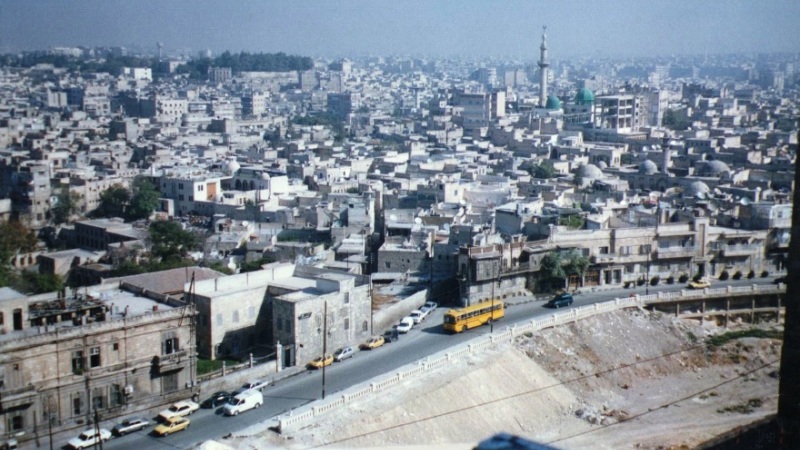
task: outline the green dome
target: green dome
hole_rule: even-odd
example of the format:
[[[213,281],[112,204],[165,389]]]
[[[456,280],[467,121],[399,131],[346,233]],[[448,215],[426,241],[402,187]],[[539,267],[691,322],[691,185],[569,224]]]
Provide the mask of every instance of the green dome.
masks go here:
[[[595,99],[594,95],[590,89],[584,87],[579,90],[575,96],[575,100],[576,104],[583,104],[594,103]]]
[[[553,110],[557,110],[562,108],[562,104],[558,97],[554,95],[550,95],[547,100],[545,107],[546,109]]]

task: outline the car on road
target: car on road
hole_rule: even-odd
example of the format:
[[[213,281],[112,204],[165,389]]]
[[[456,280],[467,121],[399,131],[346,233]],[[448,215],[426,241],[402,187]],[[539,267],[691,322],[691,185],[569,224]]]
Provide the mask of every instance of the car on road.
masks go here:
[[[142,430],[150,425],[150,422],[146,419],[136,417],[138,418],[132,418],[125,420],[111,429],[112,433],[117,436],[123,436],[130,433]]]
[[[262,393],[255,389],[251,389],[239,394],[231,399],[225,405],[223,408],[223,413],[227,416],[235,416],[242,412],[252,409],[258,409],[264,402]]]
[[[420,310],[413,310],[409,315],[413,320],[415,324],[418,324],[425,320],[427,313],[424,312]]]
[[[399,340],[399,334],[396,328],[392,328],[384,332],[383,336],[385,343],[390,343]]]
[[[173,433],[184,430],[188,428],[190,424],[190,419],[183,417],[173,417],[155,427],[153,431],[154,434],[160,436],[166,436]]]
[[[438,308],[438,303],[431,301],[424,303],[423,308],[428,308],[431,312],[432,311]]]
[[[350,346],[345,347],[341,348],[334,352],[333,357],[334,361],[339,362],[349,358],[353,357],[356,351]]]
[[[108,430],[103,428],[99,429],[99,433],[95,428],[85,430],[76,437],[68,441],[67,447],[71,449],[84,449],[95,445],[101,441],[107,441],[112,437],[112,433]]]
[[[572,305],[574,300],[572,294],[564,292],[566,293],[561,293],[556,296],[544,305],[547,307],[554,308],[558,308]]]
[[[410,316],[406,316],[397,324],[396,329],[399,333],[408,333],[413,327],[414,323],[414,319]]]
[[[307,364],[307,369],[319,369],[325,366],[328,366],[332,364],[334,360],[334,356],[330,355],[323,356],[319,356]]]
[[[219,406],[223,405],[229,401],[233,396],[230,392],[224,391],[219,391],[214,393],[209,397],[201,403],[201,407],[206,408],[215,408]]]
[[[243,384],[243,385],[231,394],[234,396],[251,389],[256,389],[260,391],[265,387],[269,385],[269,381],[259,380],[253,380]]]
[[[172,418],[177,417],[181,417],[193,414],[197,410],[201,407],[198,404],[192,401],[187,400],[174,403],[169,408],[162,411],[158,414],[158,418],[163,421],[167,421]]]
[[[710,288],[711,286],[710,282],[708,279],[704,278],[700,278],[700,279],[690,281],[687,286],[692,289],[701,289]]]
[[[371,350],[379,347],[384,345],[385,341],[383,336],[373,336],[359,346],[360,349],[365,350]]]

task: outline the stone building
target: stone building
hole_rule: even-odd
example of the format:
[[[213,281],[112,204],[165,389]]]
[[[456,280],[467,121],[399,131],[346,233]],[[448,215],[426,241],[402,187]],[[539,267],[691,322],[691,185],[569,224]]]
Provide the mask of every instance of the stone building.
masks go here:
[[[46,435],[50,426],[56,432],[85,429],[95,411],[105,420],[141,412],[190,396],[194,380],[193,308],[163,295],[157,301],[121,290],[117,284],[89,287],[85,293],[68,297],[59,292],[27,297],[9,288],[0,289],[0,438],[15,438],[23,444]]]

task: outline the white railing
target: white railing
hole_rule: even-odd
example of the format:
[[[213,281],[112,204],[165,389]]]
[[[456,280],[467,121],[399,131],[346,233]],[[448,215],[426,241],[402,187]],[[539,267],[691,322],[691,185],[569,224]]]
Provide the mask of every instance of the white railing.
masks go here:
[[[506,342],[514,337],[600,314],[633,307],[644,307],[651,303],[677,302],[699,298],[706,298],[738,296],[755,293],[764,294],[785,292],[785,285],[753,285],[751,286],[732,287],[664,293],[614,299],[609,301],[556,312],[546,317],[535,318],[523,323],[514,324],[495,334],[481,336],[469,342],[406,366],[394,375],[372,382],[367,386],[351,392],[346,392],[338,398],[320,401],[300,414],[289,413],[278,418],[278,429],[282,432],[296,429],[317,416],[340,407],[346,407],[349,402],[373,394],[397,384],[402,380],[421,375],[435,369],[451,360],[473,353],[478,353],[494,346],[495,342]]]

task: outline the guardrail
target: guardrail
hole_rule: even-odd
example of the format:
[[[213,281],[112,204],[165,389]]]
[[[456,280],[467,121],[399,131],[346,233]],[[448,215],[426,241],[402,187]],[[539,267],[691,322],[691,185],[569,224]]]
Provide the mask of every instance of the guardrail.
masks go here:
[[[340,407],[344,407],[350,402],[396,385],[402,380],[423,374],[433,370],[453,359],[473,353],[481,352],[499,342],[507,342],[518,336],[597,315],[622,309],[646,306],[651,303],[677,302],[699,298],[741,296],[753,294],[776,294],[785,292],[785,285],[751,285],[753,286],[731,287],[697,290],[683,290],[679,292],[659,293],[641,296],[618,298],[609,301],[556,312],[546,317],[535,318],[526,323],[517,323],[507,327],[505,331],[479,337],[469,342],[408,365],[393,375],[372,382],[366,387],[351,391],[344,392],[341,396],[319,402],[300,413],[291,412],[278,418],[278,431],[285,432],[295,429],[319,415]]]

